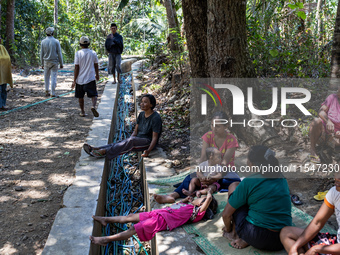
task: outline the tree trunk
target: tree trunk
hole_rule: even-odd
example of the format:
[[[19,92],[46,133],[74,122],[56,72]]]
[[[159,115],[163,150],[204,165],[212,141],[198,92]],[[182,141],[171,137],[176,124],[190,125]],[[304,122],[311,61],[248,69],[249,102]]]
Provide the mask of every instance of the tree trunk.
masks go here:
[[[212,85],[224,82],[221,78],[250,78],[255,77],[255,72],[251,64],[247,49],[246,20],[246,1],[222,0],[207,0],[203,1],[195,0],[182,0],[182,6],[189,53],[192,76],[194,78],[203,78],[210,77],[210,80],[193,80],[193,88],[191,96],[191,121],[193,138],[203,123],[201,112],[201,98],[202,94],[200,88],[204,87],[204,83]],[[256,144],[276,134],[272,127],[257,128],[234,126],[231,130],[242,140],[249,145]],[[226,94],[227,90],[223,90],[219,95],[222,97],[223,107],[207,106],[208,116],[212,112],[218,110],[224,110],[234,121],[241,122],[259,118],[246,111],[243,116],[233,116],[231,94]],[[240,88],[245,92],[245,85],[239,85]]]
[[[333,45],[332,49],[331,64],[331,78],[340,78],[340,0],[338,2],[338,4],[336,18],[334,30]]]
[[[319,39],[317,39],[320,45],[322,42],[322,27],[321,12],[323,0],[318,0],[317,5],[316,20],[317,18],[317,38]]]
[[[168,24],[170,32],[169,31],[170,45],[170,50],[173,51],[177,51],[180,49],[178,41],[179,41],[178,36],[179,29],[178,24],[176,11],[172,0],[164,0],[164,5],[166,9],[167,15]]]
[[[208,20],[207,33],[207,51],[209,52],[208,61],[208,69],[210,77],[219,78],[231,78],[240,77],[247,78],[255,76],[253,68],[250,64],[250,60],[248,56],[247,47],[246,22],[246,1],[222,0],[208,0],[207,16]]]
[[[54,34],[56,37],[57,33],[58,17],[58,0],[54,0],[54,29],[55,29]]]
[[[14,51],[13,46],[14,48],[14,28],[15,8],[15,0],[8,0],[7,3],[6,22],[6,47],[11,59],[13,59]]]
[[[207,36],[207,12],[206,14],[207,6],[207,0],[182,0],[182,6],[184,21],[185,30],[187,45],[189,52],[190,63],[191,69],[191,78],[205,78],[209,77],[208,66]]]
[[[2,13],[2,9],[1,6],[2,8],[1,1],[1,0],[0,1],[0,38],[1,36],[1,30],[2,26],[1,28]]]

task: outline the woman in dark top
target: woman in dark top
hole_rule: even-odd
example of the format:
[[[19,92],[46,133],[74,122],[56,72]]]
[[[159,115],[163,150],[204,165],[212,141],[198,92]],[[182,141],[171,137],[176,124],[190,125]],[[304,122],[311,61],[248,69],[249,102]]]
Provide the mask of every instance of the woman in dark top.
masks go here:
[[[154,96],[149,94],[145,94],[147,95],[142,96],[140,107],[143,112],[140,113],[137,119],[137,124],[130,138],[123,140],[119,142],[103,146],[97,147],[93,147],[85,143],[83,146],[85,152],[92,156],[100,158],[101,157],[105,157],[109,159],[113,159],[119,155],[125,153],[129,151],[144,151],[142,155],[144,157],[148,156],[151,151],[156,145],[158,141],[160,134],[162,130],[162,123],[160,115],[155,111],[153,110],[156,104],[156,100]]]

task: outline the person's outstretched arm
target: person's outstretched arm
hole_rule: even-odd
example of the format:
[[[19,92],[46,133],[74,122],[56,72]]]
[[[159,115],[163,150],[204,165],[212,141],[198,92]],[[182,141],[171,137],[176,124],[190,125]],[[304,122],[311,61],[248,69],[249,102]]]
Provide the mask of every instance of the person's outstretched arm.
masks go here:
[[[143,152],[142,157],[147,157],[153,148],[156,146],[159,134],[155,132],[152,133],[152,138],[149,148]]]
[[[237,148],[235,147],[233,148],[228,148],[223,157],[221,165],[223,166],[227,166],[229,164],[230,160],[234,154]]]
[[[209,188],[207,196],[205,200],[200,209],[200,212],[203,212],[207,210],[211,201],[212,201],[212,196],[211,191]]]
[[[308,250],[305,254],[306,255],[310,255],[325,254],[340,255],[340,243],[336,243],[338,244],[328,245],[318,245],[314,246]]]
[[[311,222],[303,232],[292,247],[291,248],[289,252],[289,255],[299,254],[298,253],[298,249],[301,248],[311,240],[315,237],[315,236],[324,226],[327,221],[331,216],[334,212],[334,210],[327,206],[325,202],[324,202],[320,208],[316,215]]]

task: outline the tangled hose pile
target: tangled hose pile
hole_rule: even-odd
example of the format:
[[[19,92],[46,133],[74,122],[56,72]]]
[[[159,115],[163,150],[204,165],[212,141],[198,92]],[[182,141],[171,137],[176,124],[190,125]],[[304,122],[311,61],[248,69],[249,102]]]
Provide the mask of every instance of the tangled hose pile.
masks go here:
[[[106,216],[125,216],[129,214],[138,212],[143,206],[143,195],[140,178],[138,178],[140,161],[138,162],[137,154],[134,152],[130,152],[119,156],[110,162],[110,171],[107,183],[106,212]],[[129,114],[130,110],[133,106],[132,85],[132,76],[130,72],[125,74],[121,75],[122,82],[119,89],[119,95],[117,109],[116,125],[115,129],[116,131],[113,142],[122,140],[130,137],[132,130]],[[140,254],[143,249],[143,254],[148,254],[146,250],[135,235],[128,241],[118,241],[110,243],[102,250],[102,254],[110,254],[114,255],[119,254]],[[116,223],[114,228],[111,228],[109,223],[106,227],[103,227],[104,235],[112,235],[128,229],[128,224],[120,224]],[[135,246],[133,239],[139,244]]]

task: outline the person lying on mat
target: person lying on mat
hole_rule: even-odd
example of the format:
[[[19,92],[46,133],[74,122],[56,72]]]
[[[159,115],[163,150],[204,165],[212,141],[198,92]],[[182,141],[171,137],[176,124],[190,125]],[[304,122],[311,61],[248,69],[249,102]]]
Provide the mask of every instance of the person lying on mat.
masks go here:
[[[161,204],[168,203],[174,203],[177,198],[184,198],[188,196],[195,196],[196,192],[194,191],[198,191],[198,197],[202,194],[206,194],[208,188],[213,194],[220,186],[217,181],[222,177],[220,162],[221,164],[221,154],[218,149],[213,147],[206,148],[206,153],[208,160],[200,164],[196,172],[188,175],[180,185],[180,186],[175,189],[175,191],[170,194],[164,195],[154,194],[154,198],[157,202]]]
[[[329,95],[323,103],[319,111],[319,118],[315,118],[311,123],[309,127],[309,133],[311,146],[310,150],[311,154],[310,156],[313,163],[320,163],[320,158],[316,152],[316,144],[326,144],[334,149],[336,146],[340,146],[340,87],[339,87],[336,94]]]
[[[335,186],[330,189],[326,196],[322,205],[314,218],[307,227],[306,229],[302,229],[295,227],[286,227],[281,230],[280,237],[286,251],[291,255],[297,255],[304,254],[308,255],[325,254],[340,254],[340,174],[338,171],[335,175]],[[325,225],[328,220],[335,212],[337,222],[339,226],[337,234],[324,233],[320,233],[321,230]]]
[[[157,145],[159,137],[162,131],[162,121],[160,116],[157,112],[153,110],[156,105],[156,100],[154,96],[150,94],[144,94],[141,99],[140,107],[142,111],[139,115],[137,119],[137,123],[133,133],[130,137],[119,142],[110,144],[103,146],[97,147],[93,147],[86,143],[83,146],[84,151],[91,156],[99,158],[104,157],[108,159],[112,159],[116,157],[121,154],[131,151],[144,151],[142,155],[143,157],[147,157],[153,148]]]
[[[239,183],[232,183],[229,187],[229,197],[228,202],[222,214],[223,221],[225,226],[223,229],[223,236],[231,240],[231,245],[235,248],[241,249],[250,245],[256,248],[264,250],[277,251],[283,249],[280,239],[280,231],[283,227],[292,225],[291,208],[290,194],[287,181],[280,172],[270,171],[264,172],[271,167],[278,167],[279,163],[274,152],[265,146],[258,145],[250,148],[248,155],[248,168],[256,172],[244,179]]]
[[[157,232],[168,230],[170,231],[186,223],[192,223],[200,221],[204,216],[207,210],[210,209],[216,215],[218,203],[209,191],[206,197],[193,200],[190,196],[182,201],[161,209],[157,209],[150,212],[145,212],[134,214],[130,214],[127,216],[103,217],[93,216],[93,219],[99,222],[105,227],[108,223],[136,223],[127,230],[114,235],[102,237],[97,237],[89,236],[92,243],[105,246],[108,243],[114,241],[125,240],[134,235],[137,234],[140,241],[148,241],[152,239]],[[190,200],[191,203],[187,204]]]

